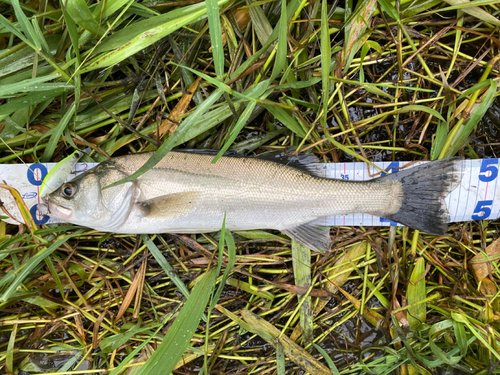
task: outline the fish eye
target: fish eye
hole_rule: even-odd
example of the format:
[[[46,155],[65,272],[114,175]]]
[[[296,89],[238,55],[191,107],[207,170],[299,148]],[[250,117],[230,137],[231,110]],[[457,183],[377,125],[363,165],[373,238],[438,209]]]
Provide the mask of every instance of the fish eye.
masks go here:
[[[72,198],[75,194],[77,190],[77,186],[73,183],[69,182],[70,183],[66,183],[61,187],[61,191],[60,194],[62,197],[67,199]]]

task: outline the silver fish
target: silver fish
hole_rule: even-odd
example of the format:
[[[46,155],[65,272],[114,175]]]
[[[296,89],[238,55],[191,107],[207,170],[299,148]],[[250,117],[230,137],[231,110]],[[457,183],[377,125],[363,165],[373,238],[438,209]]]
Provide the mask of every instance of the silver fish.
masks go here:
[[[102,188],[135,172],[151,157],[151,153],[129,155],[110,159],[63,185],[55,192],[44,197],[51,216],[71,223],[109,232],[134,234],[175,233],[198,233],[219,231],[226,214],[226,227],[230,230],[274,229],[278,230],[312,249],[320,251],[330,249],[331,241],[328,228],[321,225],[321,218],[339,214],[362,213],[380,216],[431,234],[446,233],[449,217],[443,198],[459,184],[460,176],[456,168],[457,158],[442,160],[407,169],[368,181],[356,182],[323,178],[319,176],[313,167],[318,160],[312,155],[290,157],[274,154],[263,157],[240,157],[224,156],[212,165],[213,154],[171,151],[152,169],[133,181],[109,188]]]

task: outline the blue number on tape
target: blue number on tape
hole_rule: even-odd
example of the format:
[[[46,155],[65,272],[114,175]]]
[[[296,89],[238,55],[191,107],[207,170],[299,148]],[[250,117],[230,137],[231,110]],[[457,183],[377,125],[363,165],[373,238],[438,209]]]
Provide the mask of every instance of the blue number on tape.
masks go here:
[[[341,174],[341,179],[345,180],[349,180],[349,175],[347,174]]]
[[[390,226],[397,226],[397,223],[388,219],[387,219],[380,217],[380,222],[389,222],[390,224]]]
[[[37,210],[37,203],[30,208],[30,212],[32,217],[37,225],[44,224],[48,222],[50,218],[48,215],[44,215],[40,218],[42,219],[38,219]]]
[[[391,162],[385,170],[387,172],[383,172],[382,171],[381,176],[384,176],[388,174],[390,170],[392,170],[396,169],[396,171],[399,170],[399,162]]]
[[[498,159],[483,159],[481,165],[479,175],[479,180],[483,182],[489,182],[494,180],[498,175],[498,167],[494,164],[498,164]]]
[[[485,200],[483,201],[478,201],[476,207],[474,211],[474,213],[471,218],[474,220],[483,220],[489,217],[491,213],[491,207],[489,206],[492,206],[493,202],[492,200]]]
[[[35,163],[30,166],[27,171],[27,178],[29,182],[33,185],[38,186],[42,185],[42,181],[43,181],[47,174],[47,170],[45,166],[44,165],[39,163]]]

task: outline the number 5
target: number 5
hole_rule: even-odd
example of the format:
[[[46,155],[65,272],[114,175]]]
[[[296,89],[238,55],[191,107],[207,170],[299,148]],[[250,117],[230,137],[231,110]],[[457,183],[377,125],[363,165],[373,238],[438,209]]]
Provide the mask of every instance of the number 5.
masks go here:
[[[492,206],[493,202],[492,200],[486,200],[484,201],[478,201],[476,207],[474,211],[474,213],[471,218],[474,220],[483,220],[489,217],[491,213],[491,208],[487,206]]]
[[[483,159],[481,164],[479,176],[479,180],[483,182],[489,182],[495,179],[498,175],[498,167],[492,164],[498,164],[498,159]]]

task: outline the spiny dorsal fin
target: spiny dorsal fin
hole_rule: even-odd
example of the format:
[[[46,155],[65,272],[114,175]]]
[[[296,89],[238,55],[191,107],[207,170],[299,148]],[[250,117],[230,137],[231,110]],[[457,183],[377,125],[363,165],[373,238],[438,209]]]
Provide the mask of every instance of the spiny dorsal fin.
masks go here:
[[[211,155],[216,156],[219,152],[219,150],[205,149],[176,149],[173,151],[179,152],[192,153],[196,154]],[[236,151],[227,151],[222,155],[225,156],[234,157],[238,157],[238,155]]]
[[[284,165],[293,167],[304,171],[312,175],[318,176],[317,166],[316,165],[320,162],[317,156],[311,153],[307,154],[302,154],[291,156],[286,153],[282,151],[278,151],[259,155],[254,157],[262,160],[266,160],[270,161]],[[321,174],[320,177],[324,177]]]

